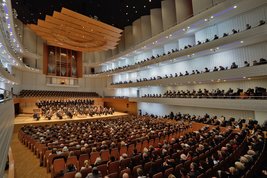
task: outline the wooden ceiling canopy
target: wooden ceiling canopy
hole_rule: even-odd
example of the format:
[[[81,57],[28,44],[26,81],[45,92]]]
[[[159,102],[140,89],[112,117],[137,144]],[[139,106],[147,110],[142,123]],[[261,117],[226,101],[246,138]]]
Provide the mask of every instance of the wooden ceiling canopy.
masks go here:
[[[122,30],[88,17],[65,8],[62,8],[61,12],[54,11],[52,16],[47,15],[44,21],[39,19],[37,25],[33,24],[30,24],[29,27],[31,29],[39,36],[44,40],[46,40],[49,45],[70,49],[77,51],[87,52],[102,51],[115,48],[119,41],[121,36]]]

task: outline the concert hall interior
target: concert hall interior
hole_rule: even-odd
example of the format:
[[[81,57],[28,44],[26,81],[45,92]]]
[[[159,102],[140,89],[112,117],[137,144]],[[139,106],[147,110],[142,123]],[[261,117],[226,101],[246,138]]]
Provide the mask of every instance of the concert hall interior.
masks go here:
[[[0,164],[0,178],[260,178],[267,177],[267,90],[267,0],[261,0],[74,0],[0,0]]]

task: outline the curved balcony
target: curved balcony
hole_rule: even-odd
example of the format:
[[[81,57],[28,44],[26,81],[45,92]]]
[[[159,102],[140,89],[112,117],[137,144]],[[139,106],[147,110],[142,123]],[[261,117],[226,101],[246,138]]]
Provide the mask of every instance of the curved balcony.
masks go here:
[[[155,103],[159,103],[167,105],[185,106],[192,107],[210,108],[223,109],[238,110],[259,111],[266,111],[267,109],[267,100],[255,99],[216,99],[200,98],[202,99],[196,98],[130,98],[129,101],[136,102]]]
[[[105,77],[116,74],[126,72],[132,72],[136,71],[145,70],[148,66],[153,67],[153,65],[164,65],[188,59],[189,56],[191,60],[192,59],[214,53],[214,49],[219,49],[220,52],[232,49],[250,45],[266,41],[267,35],[267,24],[263,25],[257,26],[248,30],[243,31],[224,37],[211,41],[204,43],[185,49],[168,54],[149,60],[145,61],[145,62],[133,65],[123,68],[108,72],[98,74],[90,75],[92,77]]]
[[[125,88],[136,87],[157,86],[167,86],[174,85],[172,86],[178,85],[201,84],[205,83],[224,82],[235,81],[248,80],[260,78],[267,78],[267,64],[263,64],[265,65],[260,65],[247,67],[243,67],[235,69],[231,69],[220,71],[204,73],[191,75],[181,76],[169,78],[164,78],[156,80],[152,80],[139,82],[136,82],[124,84],[118,84],[110,85],[107,87],[112,88]]]
[[[237,15],[245,12],[249,10],[260,6],[266,3],[261,0],[248,0],[244,1],[240,0],[230,0],[232,1],[227,0],[214,6],[207,10],[188,19],[183,22],[178,24],[159,34],[154,36],[151,38],[137,45],[118,54],[107,59],[102,65],[109,62],[113,62],[122,58],[136,55],[137,52],[143,52],[149,49],[152,49],[158,46],[166,43],[171,40],[192,35],[197,31],[220,22],[231,18]],[[187,28],[189,25],[191,30],[186,33],[182,30]],[[204,20],[212,16],[216,16],[217,17],[209,21]],[[172,38],[165,38],[171,34]],[[159,43],[154,44],[156,40]],[[238,8],[234,8],[235,5]]]

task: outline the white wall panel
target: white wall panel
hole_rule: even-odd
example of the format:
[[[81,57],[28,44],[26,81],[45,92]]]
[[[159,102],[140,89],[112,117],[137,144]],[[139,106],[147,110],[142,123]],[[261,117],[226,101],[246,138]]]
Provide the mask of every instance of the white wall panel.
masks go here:
[[[8,152],[13,132],[14,124],[13,126],[14,116],[14,105],[13,100],[12,100],[1,103],[0,104],[0,151],[1,149],[0,154],[0,177],[4,177],[4,170],[6,163]]]
[[[118,48],[118,52],[121,52],[125,50],[125,31],[123,31],[122,36],[120,38],[119,44],[117,48]]]
[[[141,23],[141,19],[139,18],[140,19],[135,20],[132,24],[133,40],[135,45],[141,42],[142,40],[142,34]]]
[[[143,41],[150,38],[152,36],[151,25],[151,19],[150,15],[145,15],[147,16],[142,16],[141,19],[141,23],[142,37],[142,41]]]
[[[124,29],[125,46],[125,50],[128,49],[133,46],[134,42],[133,35],[132,26],[126,26]]]
[[[176,17],[177,23],[180,23],[187,19],[193,15],[192,4],[192,0],[175,0]]]
[[[165,1],[161,1],[162,17],[163,25],[163,29],[166,30],[173,26],[177,24],[176,15],[175,4],[175,0],[163,0]]]
[[[158,9],[152,9],[150,10],[151,24],[151,28],[152,36],[156,35],[157,34],[158,34],[163,31],[163,25],[162,16],[162,12],[160,8],[156,8]]]
[[[198,14],[203,11],[213,6],[213,1],[211,0],[192,0],[193,8],[194,15]]]

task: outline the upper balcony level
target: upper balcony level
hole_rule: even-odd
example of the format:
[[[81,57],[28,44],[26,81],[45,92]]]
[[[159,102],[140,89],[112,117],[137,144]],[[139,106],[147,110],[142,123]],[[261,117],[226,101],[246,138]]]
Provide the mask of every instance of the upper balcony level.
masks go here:
[[[196,32],[200,30],[214,25],[238,15],[253,9],[261,6],[267,3],[259,0],[254,1],[250,0],[240,0],[230,1],[226,0],[210,8],[199,14],[195,14],[186,20],[177,24],[170,28],[165,30],[162,32],[146,40],[135,45],[135,46],[109,58],[103,63],[101,63],[102,66],[111,63],[115,63],[122,60],[126,59],[130,59],[138,54],[146,52],[147,50],[151,50],[168,43],[173,40],[175,40],[193,35]]]
[[[121,74],[128,72],[137,72],[142,70],[146,70],[148,68],[160,66],[165,65],[170,65],[182,61],[190,59],[194,59],[200,57],[212,54],[215,52],[220,52],[232,49],[250,45],[266,41],[267,33],[267,24],[260,25],[258,24],[253,27],[249,29],[244,29],[243,31],[235,32],[225,36],[219,36],[215,39],[209,39],[204,42],[202,42],[184,47],[183,49],[174,49],[167,53],[163,53],[162,55],[155,56],[133,64],[121,67],[117,67],[116,69],[112,69],[98,74],[90,75],[92,77],[104,77],[112,75]],[[229,32],[224,32],[227,33]]]

